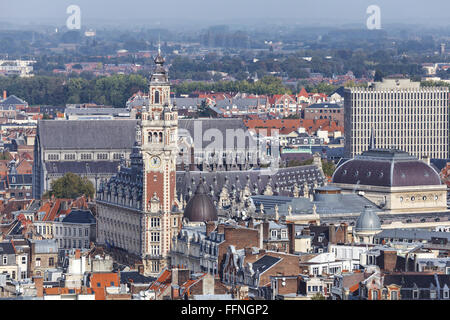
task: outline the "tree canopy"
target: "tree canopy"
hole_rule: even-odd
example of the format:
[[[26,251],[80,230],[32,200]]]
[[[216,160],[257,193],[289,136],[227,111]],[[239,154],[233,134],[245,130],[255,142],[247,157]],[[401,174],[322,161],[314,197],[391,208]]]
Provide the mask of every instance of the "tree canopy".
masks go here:
[[[83,195],[87,197],[93,197],[95,192],[93,184],[86,178],[81,178],[79,175],[69,172],[59,179],[55,180],[51,183],[51,190],[47,191],[44,195],[45,198],[55,196],[56,198],[73,199],[77,198]]]

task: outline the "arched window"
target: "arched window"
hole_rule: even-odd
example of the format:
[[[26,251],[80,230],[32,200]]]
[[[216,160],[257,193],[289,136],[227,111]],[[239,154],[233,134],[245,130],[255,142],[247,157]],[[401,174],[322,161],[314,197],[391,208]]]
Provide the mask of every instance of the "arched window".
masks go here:
[[[159,134],[159,142],[162,143],[163,141],[163,135],[161,131]]]
[[[160,95],[159,91],[155,91],[154,99],[154,103],[157,104],[161,103],[160,102]]]

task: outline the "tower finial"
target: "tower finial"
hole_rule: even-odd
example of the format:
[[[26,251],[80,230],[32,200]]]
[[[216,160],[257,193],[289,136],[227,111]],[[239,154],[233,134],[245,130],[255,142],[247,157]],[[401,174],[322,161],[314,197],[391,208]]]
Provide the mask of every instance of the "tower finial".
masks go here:
[[[160,39],[160,35],[159,33],[158,47],[158,54],[161,55],[161,44],[160,41],[161,43]]]

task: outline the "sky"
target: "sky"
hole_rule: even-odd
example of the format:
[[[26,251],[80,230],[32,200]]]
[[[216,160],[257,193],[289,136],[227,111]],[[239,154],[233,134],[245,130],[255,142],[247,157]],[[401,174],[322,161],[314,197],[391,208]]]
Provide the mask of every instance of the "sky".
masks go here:
[[[244,24],[263,24],[280,23],[288,25],[337,26],[348,24],[354,24],[364,26],[369,15],[365,12],[369,5],[379,5],[382,24],[411,24],[429,26],[450,26],[450,0],[287,0],[144,0],[0,0],[0,22],[13,22],[23,24],[44,24],[65,25],[66,21],[70,14],[65,13],[69,5],[79,5],[81,12],[81,21],[86,25],[92,24],[161,26],[166,27],[184,25],[206,25],[239,23]]]

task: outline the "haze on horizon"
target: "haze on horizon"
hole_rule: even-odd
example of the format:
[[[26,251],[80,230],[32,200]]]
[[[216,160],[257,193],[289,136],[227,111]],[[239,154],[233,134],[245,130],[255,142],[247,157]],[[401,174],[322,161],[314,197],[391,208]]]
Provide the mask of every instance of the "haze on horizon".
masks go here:
[[[153,27],[175,28],[182,25],[192,27],[223,24],[258,25],[280,24],[291,25],[326,26],[335,26],[352,25],[364,27],[368,16],[366,10],[369,5],[378,5],[381,10],[382,25],[394,24],[421,25],[427,27],[449,27],[450,0],[442,0],[306,0],[228,0],[224,1],[212,0],[104,0],[0,0],[0,23],[16,23],[24,25],[49,24],[56,25],[64,25],[69,15],[65,12],[69,5],[78,5],[81,9],[82,21],[85,26],[124,26],[124,28],[137,25]]]

